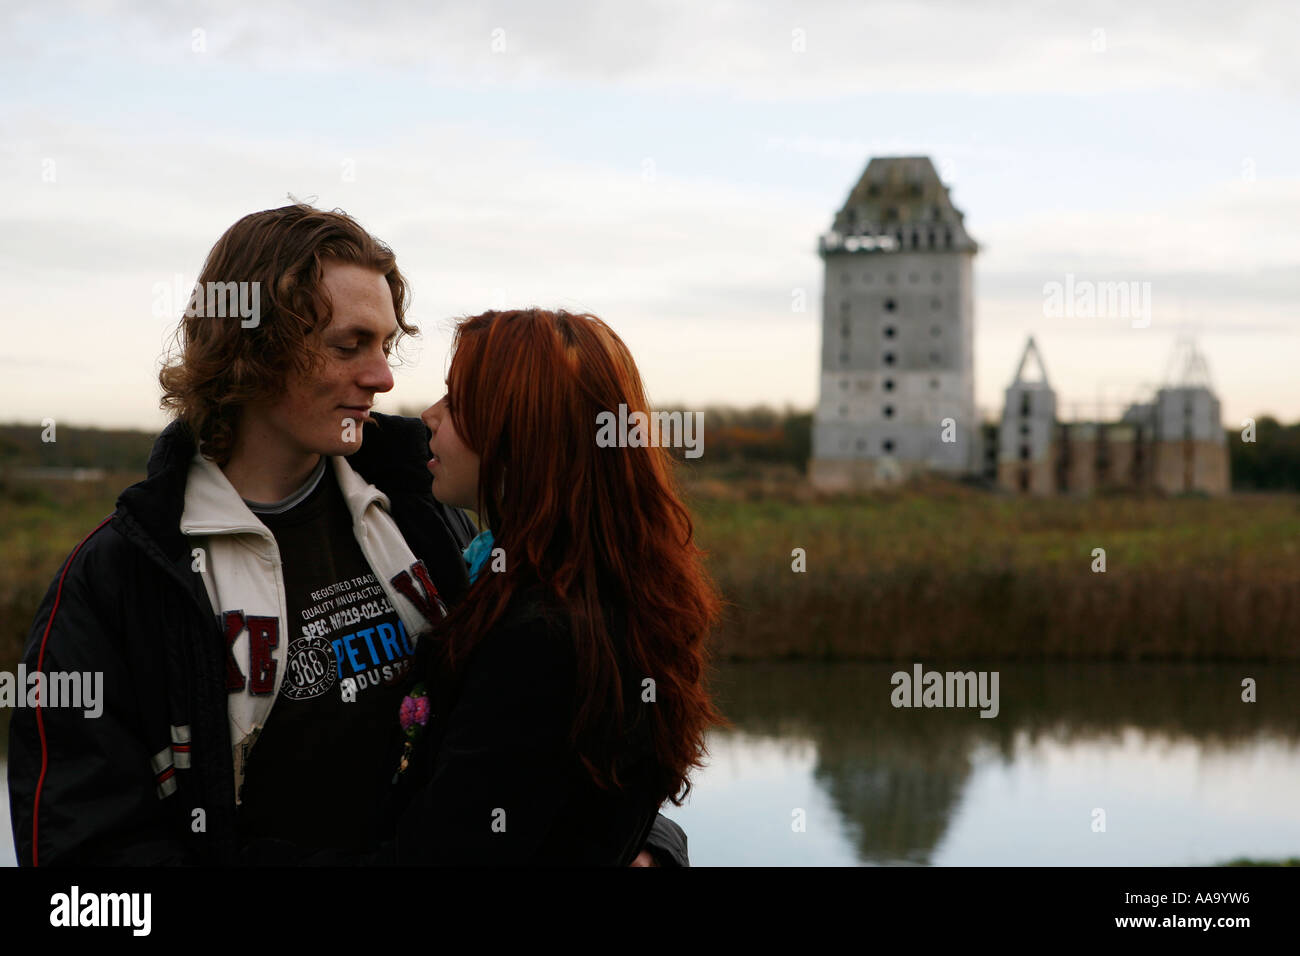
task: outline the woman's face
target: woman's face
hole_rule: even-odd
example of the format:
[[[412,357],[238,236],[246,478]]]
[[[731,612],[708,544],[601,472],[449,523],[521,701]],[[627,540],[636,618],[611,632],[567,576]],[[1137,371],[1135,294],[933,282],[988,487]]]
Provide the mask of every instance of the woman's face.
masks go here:
[[[432,495],[446,505],[474,511],[479,507],[477,499],[480,457],[464,444],[455,429],[450,412],[449,397],[444,397],[424,411],[421,417],[432,433],[429,445],[433,457],[428,466],[432,475]]]

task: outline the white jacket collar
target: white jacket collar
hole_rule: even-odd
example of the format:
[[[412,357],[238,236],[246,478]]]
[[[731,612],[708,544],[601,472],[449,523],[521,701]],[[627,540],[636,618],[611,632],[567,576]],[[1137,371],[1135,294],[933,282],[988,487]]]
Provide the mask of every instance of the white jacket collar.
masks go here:
[[[213,462],[196,453],[192,462],[186,486],[185,501],[180,526],[185,535],[201,535],[249,533],[270,538],[270,532],[249,508],[222,470]],[[386,512],[392,507],[387,496],[358,475],[342,456],[330,456],[335,476],[355,525],[362,520],[371,504],[378,502]]]
[[[185,490],[185,501],[180,524],[182,534],[194,535],[249,533],[270,538],[270,532],[250,510],[224,473],[216,464],[196,452],[191,464]]]

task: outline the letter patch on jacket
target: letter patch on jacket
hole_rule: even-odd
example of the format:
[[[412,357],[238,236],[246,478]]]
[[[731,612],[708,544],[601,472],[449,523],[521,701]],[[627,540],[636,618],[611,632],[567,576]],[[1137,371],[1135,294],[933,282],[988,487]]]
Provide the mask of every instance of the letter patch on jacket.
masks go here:
[[[431,625],[435,625],[448,615],[448,611],[423,561],[417,560],[411,567],[409,572],[403,571],[393,577],[390,582],[392,586],[418,608]],[[423,589],[423,593],[413,584],[412,575],[419,581]]]
[[[279,645],[279,623],[276,617],[251,615],[246,618],[242,610],[224,612],[222,616],[226,647],[227,692],[242,691],[245,686],[245,677],[234,654],[234,646],[240,634],[247,630],[249,635],[249,666],[252,677],[249,687],[250,693],[257,695],[269,694],[274,690],[276,665],[272,651]]]

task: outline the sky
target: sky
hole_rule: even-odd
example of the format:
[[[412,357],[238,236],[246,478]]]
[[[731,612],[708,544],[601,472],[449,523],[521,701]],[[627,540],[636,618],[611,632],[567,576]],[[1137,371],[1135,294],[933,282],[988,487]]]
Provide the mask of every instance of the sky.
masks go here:
[[[1300,89],[1300,7],[1293,3],[737,2],[355,3],[3,3],[0,57],[0,420],[159,429],[157,371],[177,316],[154,310],[157,285],[192,284],[211,244],[240,216],[297,199],[344,210],[393,247],[415,293],[410,318],[421,326],[378,409],[421,408],[440,397],[454,319],[489,309],[534,306],[595,312],[627,340],[656,405],[814,405],[819,383],[822,271],[816,244],[872,156],[930,155],[981,249],[975,260],[976,402],[995,417],[1027,336],[1034,334],[1065,417],[1109,412],[1163,384],[1177,336],[1195,334],[1230,428],[1260,413],[1300,421]],[[1148,283],[1152,321],[1053,314],[1044,289],[1070,281]]]

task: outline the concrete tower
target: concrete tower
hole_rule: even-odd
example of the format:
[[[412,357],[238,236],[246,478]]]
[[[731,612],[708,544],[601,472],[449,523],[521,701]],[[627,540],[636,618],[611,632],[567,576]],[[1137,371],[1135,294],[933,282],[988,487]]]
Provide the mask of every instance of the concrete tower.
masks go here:
[[[1176,343],[1166,374],[1166,386],[1158,390],[1150,411],[1155,442],[1153,483],[1159,490],[1172,494],[1195,492],[1217,495],[1228,494],[1230,487],[1227,445],[1221,419],[1220,402],[1211,388],[1208,367],[1204,357],[1190,336],[1182,336]]]
[[[1032,336],[1027,343],[1010,386],[1006,389],[1005,400],[998,438],[998,485],[1004,489],[1038,495],[1052,494],[1056,490],[1054,443],[1056,436],[1056,396],[1048,381],[1044,363]],[[1035,373],[1029,373],[1031,360],[1036,369]]]
[[[870,487],[930,470],[956,474],[977,470],[979,454],[973,375],[973,259],[977,249],[928,157],[873,158],[818,246],[825,265],[824,280],[820,398],[814,417],[810,482],[831,491]]]

